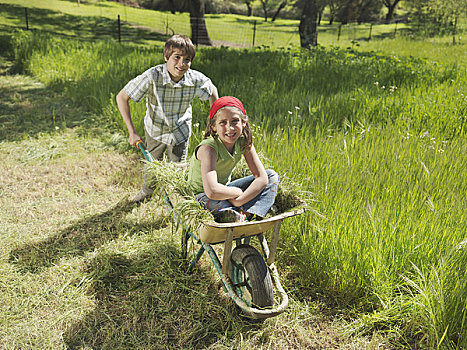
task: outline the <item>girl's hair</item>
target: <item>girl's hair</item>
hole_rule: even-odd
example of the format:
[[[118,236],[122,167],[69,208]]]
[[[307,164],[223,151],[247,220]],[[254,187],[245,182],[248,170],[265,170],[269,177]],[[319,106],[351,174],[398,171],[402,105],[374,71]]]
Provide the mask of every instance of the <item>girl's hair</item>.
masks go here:
[[[165,44],[164,51],[163,53],[164,57],[168,59],[174,51],[174,49],[180,49],[183,53],[191,58],[192,62],[196,53],[196,49],[192,42],[190,38],[184,35],[174,35],[168,39]]]
[[[224,109],[228,109],[236,112],[240,114],[243,122],[245,122],[245,127],[243,127],[242,136],[243,134],[245,142],[242,147],[242,151],[244,151],[251,148],[252,142],[252,134],[251,129],[248,118],[239,108],[232,106],[226,106],[219,109],[215,114],[212,119],[209,117],[204,135],[204,138],[208,138],[209,136],[213,136],[214,138],[218,137],[216,133],[212,130],[212,126],[214,126],[217,117],[220,111]]]

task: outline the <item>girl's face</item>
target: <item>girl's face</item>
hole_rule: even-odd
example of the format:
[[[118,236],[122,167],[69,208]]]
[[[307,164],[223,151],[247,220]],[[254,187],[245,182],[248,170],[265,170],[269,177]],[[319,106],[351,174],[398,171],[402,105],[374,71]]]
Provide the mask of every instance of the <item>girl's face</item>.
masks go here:
[[[224,108],[219,110],[216,114],[214,123],[211,128],[215,132],[226,147],[228,151],[232,152],[234,148],[236,142],[240,137],[242,135],[243,129],[246,125],[246,121],[242,120],[242,113],[236,108]]]
[[[175,47],[169,58],[164,57],[165,61],[167,65],[167,69],[172,80],[178,82],[183,76],[191,66],[191,57],[183,53],[183,51]]]

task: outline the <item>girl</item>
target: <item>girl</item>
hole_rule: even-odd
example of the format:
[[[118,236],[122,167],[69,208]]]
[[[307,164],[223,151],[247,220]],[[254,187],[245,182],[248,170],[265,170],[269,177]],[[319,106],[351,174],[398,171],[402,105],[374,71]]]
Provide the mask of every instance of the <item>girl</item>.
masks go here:
[[[248,119],[243,105],[239,99],[229,96],[224,96],[215,101],[211,107],[210,116],[205,133],[205,138],[196,148],[191,158],[188,179],[190,189],[195,193],[195,197],[211,211],[218,222],[239,222],[255,218],[262,219],[273,205],[277,192],[279,180],[277,173],[272,170],[266,170],[259,158],[252,143],[252,137]],[[230,179],[232,171],[240,160],[243,155],[252,175],[231,182]]]

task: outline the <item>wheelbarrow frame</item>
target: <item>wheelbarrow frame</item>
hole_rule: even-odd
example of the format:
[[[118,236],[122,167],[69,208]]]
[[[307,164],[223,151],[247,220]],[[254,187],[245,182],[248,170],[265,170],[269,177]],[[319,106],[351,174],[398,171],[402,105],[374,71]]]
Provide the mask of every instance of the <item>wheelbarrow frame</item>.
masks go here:
[[[183,224],[182,243],[182,258],[187,259],[188,241],[191,236],[196,243],[200,244],[200,248],[189,265],[188,272],[192,272],[198,261],[206,251],[210,257],[228,295],[245,315],[257,319],[262,319],[278,315],[288,307],[288,296],[280,282],[278,272],[274,262],[278,243],[281,224],[284,219],[301,214],[306,210],[303,208],[283,213],[263,220],[237,223],[202,223],[198,235],[194,232],[177,217],[174,218]],[[271,308],[260,308],[250,305],[235,291],[235,287],[229,275],[233,243],[240,244],[249,244],[251,237],[257,237],[261,246],[267,268],[272,278],[273,286],[280,295],[280,304]],[[137,144],[148,162],[153,162],[154,160],[141,139]],[[162,196],[169,212],[173,210],[173,205],[166,191],[162,189]],[[222,264],[214,249],[213,245],[224,243]],[[270,246],[269,246],[263,232],[273,229]]]

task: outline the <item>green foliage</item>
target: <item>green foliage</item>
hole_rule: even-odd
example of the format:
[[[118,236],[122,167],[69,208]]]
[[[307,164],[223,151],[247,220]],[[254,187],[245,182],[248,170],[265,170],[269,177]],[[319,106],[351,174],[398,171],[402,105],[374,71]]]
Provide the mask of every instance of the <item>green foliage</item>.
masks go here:
[[[410,10],[410,15],[412,22],[411,28],[416,33],[425,36],[429,36],[451,34],[455,34],[460,31],[456,24],[461,18],[467,14],[467,0],[408,0],[407,4]]]

